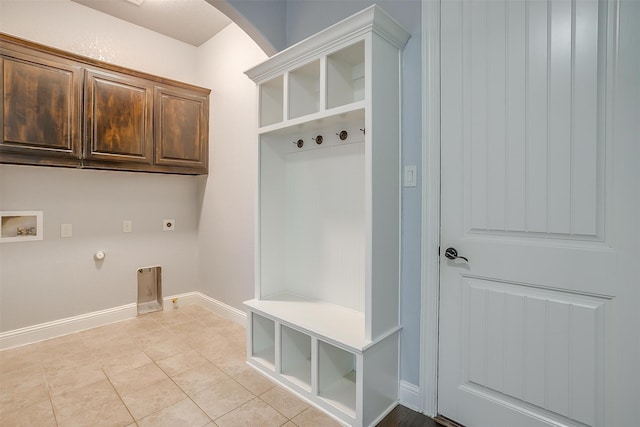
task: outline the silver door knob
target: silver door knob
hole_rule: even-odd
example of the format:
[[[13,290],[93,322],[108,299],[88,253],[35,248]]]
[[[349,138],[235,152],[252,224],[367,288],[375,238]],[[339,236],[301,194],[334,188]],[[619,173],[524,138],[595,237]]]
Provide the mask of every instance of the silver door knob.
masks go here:
[[[445,250],[445,257],[451,260],[460,259],[464,260],[464,261],[468,262],[467,258],[462,256],[458,256],[458,253],[456,249],[452,247],[450,247]]]

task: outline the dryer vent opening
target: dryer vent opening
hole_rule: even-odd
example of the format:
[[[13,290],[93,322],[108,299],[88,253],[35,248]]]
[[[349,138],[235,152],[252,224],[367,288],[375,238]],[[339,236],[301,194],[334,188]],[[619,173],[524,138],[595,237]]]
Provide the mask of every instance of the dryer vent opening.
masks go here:
[[[138,292],[137,309],[138,315],[163,310],[162,283],[162,271],[160,266],[149,267],[139,268],[137,271]]]

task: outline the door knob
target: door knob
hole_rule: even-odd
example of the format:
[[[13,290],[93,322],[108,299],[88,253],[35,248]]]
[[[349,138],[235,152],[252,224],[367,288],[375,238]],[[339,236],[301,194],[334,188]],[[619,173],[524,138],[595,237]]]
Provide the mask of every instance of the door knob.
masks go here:
[[[460,259],[464,260],[464,261],[468,262],[467,258],[462,256],[458,256],[458,253],[456,249],[452,247],[450,247],[446,249],[445,253],[445,257],[451,260]]]

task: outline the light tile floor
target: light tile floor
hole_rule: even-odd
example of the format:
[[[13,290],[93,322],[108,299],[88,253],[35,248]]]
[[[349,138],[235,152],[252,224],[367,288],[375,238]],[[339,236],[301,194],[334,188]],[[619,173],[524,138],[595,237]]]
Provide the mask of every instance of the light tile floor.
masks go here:
[[[0,352],[0,427],[27,426],[92,426],[171,426],[294,426],[307,427],[339,426],[336,422],[265,378],[246,365],[246,330],[198,305],[189,305],[176,310],[152,313],[132,319],[50,340]]]

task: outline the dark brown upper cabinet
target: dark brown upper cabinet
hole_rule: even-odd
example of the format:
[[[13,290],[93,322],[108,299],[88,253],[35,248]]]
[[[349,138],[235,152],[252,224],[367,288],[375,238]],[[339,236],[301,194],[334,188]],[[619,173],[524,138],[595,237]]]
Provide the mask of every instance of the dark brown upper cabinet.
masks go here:
[[[84,118],[85,128],[84,165],[101,168],[150,170],[153,163],[152,102],[153,86],[149,81],[125,75],[91,70],[87,70],[85,75],[84,94]]]
[[[0,160],[4,163],[79,166],[81,154],[81,122],[80,118],[82,70],[77,64],[45,53],[31,54],[18,49],[8,49],[3,45],[0,60],[0,67],[2,74],[2,102],[0,106],[2,137],[0,144]]]
[[[185,167],[206,172],[208,155],[208,97],[182,89],[174,87],[156,87],[154,95],[155,128],[155,164],[170,167]]]
[[[0,126],[3,135],[0,144],[0,163],[23,164],[185,174],[206,174],[208,170],[209,89],[199,87],[105,63],[0,33],[0,69],[1,81]]]

